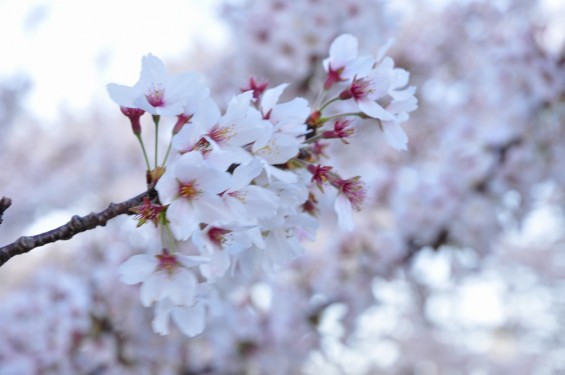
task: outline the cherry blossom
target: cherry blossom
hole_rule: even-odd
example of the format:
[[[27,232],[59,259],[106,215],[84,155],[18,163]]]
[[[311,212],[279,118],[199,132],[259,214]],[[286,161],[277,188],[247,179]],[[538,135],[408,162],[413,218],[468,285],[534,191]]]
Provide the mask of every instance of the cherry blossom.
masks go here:
[[[227,219],[229,215],[228,209],[218,194],[229,188],[231,181],[231,175],[215,168],[204,161],[202,154],[198,151],[193,151],[183,155],[167,168],[166,172],[159,180],[156,186],[161,202],[167,205],[166,217],[176,238],[182,240],[188,239],[197,228],[200,223],[211,223]]]
[[[195,73],[185,73],[173,76],[168,74],[162,61],[150,53],[142,58],[142,66],[139,81],[132,87],[110,83],[107,87],[110,97],[118,104],[123,107],[130,108],[138,108],[155,115],[159,115],[174,116],[183,113],[184,105],[194,93],[203,90],[203,78],[199,75]]]
[[[197,278],[188,268],[199,265],[208,261],[207,258],[196,256],[187,256],[176,254],[172,254],[166,249],[159,254],[154,255],[146,254],[140,254],[133,256],[120,266],[121,281],[127,284],[134,284],[143,283],[140,292],[140,297],[141,301],[144,306],[150,306],[156,302],[168,298],[174,305],[189,306],[192,304],[197,283]]]
[[[323,62],[323,66],[327,73],[327,77],[324,83],[324,89],[330,89],[334,83],[349,82],[357,75],[363,76],[370,70],[375,61],[371,56],[358,57],[358,42],[356,38],[349,34],[343,34],[335,39],[330,46],[329,55]]]

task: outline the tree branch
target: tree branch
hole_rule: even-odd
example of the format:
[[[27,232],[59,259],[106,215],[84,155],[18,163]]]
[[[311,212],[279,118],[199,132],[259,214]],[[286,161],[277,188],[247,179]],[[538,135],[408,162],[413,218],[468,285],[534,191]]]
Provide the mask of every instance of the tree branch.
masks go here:
[[[10,207],[11,203],[11,199],[7,197],[4,197],[0,198],[0,224],[2,223],[3,219],[3,213]]]
[[[47,232],[32,236],[23,236],[10,244],[0,248],[0,267],[14,256],[26,253],[35,248],[61,240],[67,240],[82,232],[93,229],[99,226],[105,226],[108,221],[122,214],[132,214],[131,208],[142,204],[144,197],[151,199],[156,198],[156,191],[153,189],[152,189],[120,203],[112,203],[104,210],[98,213],[91,213],[85,216],[81,217],[77,215],[73,216],[68,223]],[[2,211],[3,204],[0,208],[0,220],[1,214],[11,203],[8,198],[8,204]],[[4,202],[4,197],[0,202]]]

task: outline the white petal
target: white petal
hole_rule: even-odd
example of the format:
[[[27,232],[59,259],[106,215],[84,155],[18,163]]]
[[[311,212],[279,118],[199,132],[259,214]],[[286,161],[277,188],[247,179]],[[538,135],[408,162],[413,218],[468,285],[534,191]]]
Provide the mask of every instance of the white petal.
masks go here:
[[[205,277],[208,282],[213,282],[224,276],[225,272],[230,268],[231,261],[229,255],[225,251],[221,251],[215,253],[211,262],[200,266],[201,273]]]
[[[129,108],[136,108],[134,101],[136,97],[143,94],[134,88],[122,85],[116,84],[111,83],[106,86],[110,97],[114,102],[121,106]]]
[[[195,207],[197,208],[199,217],[201,222],[209,223],[213,223],[219,221],[231,220],[230,212],[228,208],[220,197],[216,195],[206,195],[203,199],[199,199],[199,200],[195,202]]]
[[[296,182],[298,178],[296,174],[294,173],[295,172],[282,170],[276,167],[269,165],[265,165],[265,169],[269,178],[274,177],[283,182],[291,184]]]
[[[340,77],[347,79],[352,80],[355,76],[360,77],[366,76],[372,69],[375,63],[375,59],[370,56],[362,56],[348,63],[342,73]]]
[[[329,54],[330,57],[329,64],[333,70],[338,69],[345,66],[349,62],[357,57],[358,49],[358,42],[356,38],[349,34],[342,34],[333,41],[330,47]]]
[[[170,169],[173,169],[170,167],[168,167],[165,173],[161,177],[157,183],[155,187],[158,193],[160,202],[165,205],[170,204],[177,197],[179,189],[179,185],[177,180]]]
[[[288,102],[277,105],[273,110],[270,119],[274,124],[281,123],[276,129],[280,129],[282,125],[293,124],[295,128],[301,129],[300,131],[294,135],[301,135],[305,133],[306,128],[305,121],[310,113],[309,102],[302,98],[296,98]],[[285,126],[283,131],[290,134]]]
[[[189,337],[193,337],[203,332],[205,327],[205,311],[202,305],[198,304],[198,305],[189,308],[185,307],[177,307],[173,310],[172,314],[172,318],[175,323],[181,332]]]
[[[214,125],[219,121],[221,114],[220,110],[218,106],[214,100],[209,97],[203,97],[198,104],[198,109],[194,115],[193,121],[195,122],[198,121],[206,124],[209,128]]]
[[[280,96],[285,89],[289,85],[286,83],[265,91],[261,99],[261,107],[263,111],[263,114],[267,114],[270,110],[274,108],[277,103]]]
[[[398,69],[394,69],[394,79],[392,85],[396,88],[404,87],[408,82],[410,76],[409,72],[403,69],[397,68]]]
[[[142,67],[139,81],[135,86],[138,87],[144,92],[146,90],[154,87],[154,85],[164,85],[167,75],[166,69],[164,63],[157,57],[151,54],[148,54],[142,58]]]
[[[389,145],[398,150],[407,150],[408,137],[404,131],[397,122],[391,121],[383,121],[382,124],[385,137],[386,140]]]
[[[161,272],[156,272],[151,275],[142,285],[140,289],[140,299],[143,306],[147,307],[158,301],[162,298],[164,287],[166,282],[164,274]]]
[[[195,275],[190,271],[183,268],[179,268],[171,275],[167,275],[168,282],[164,285],[163,297],[168,297],[175,305],[190,306],[193,302],[197,280]]]
[[[394,100],[387,106],[387,110],[393,113],[399,114],[400,113],[406,112],[410,112],[414,110],[418,107],[418,102],[416,98],[412,96],[404,100]]]
[[[352,231],[354,227],[354,224],[352,216],[352,206],[350,202],[345,195],[339,194],[336,199],[334,206],[334,208],[338,218],[338,223],[339,227],[343,229],[348,231]]]
[[[270,231],[269,235],[265,238],[266,247],[265,251],[267,251],[269,257],[272,262],[276,264],[285,264],[289,262],[295,258],[296,254],[292,245],[293,245],[289,238],[286,235],[285,231],[281,229]]]
[[[197,212],[186,199],[180,199],[173,201],[168,207],[166,215],[171,227],[173,234],[177,240],[187,240],[197,228],[201,218],[197,216]]]
[[[202,256],[193,256],[177,255],[177,260],[186,267],[193,267],[201,265],[209,262],[210,258]]]
[[[251,185],[245,188],[246,196],[245,202],[246,212],[253,217],[261,218],[270,217],[276,214],[279,206],[279,199],[277,195],[268,190],[257,186]]]
[[[235,191],[240,190],[249,185],[253,179],[259,175],[262,172],[263,168],[260,162],[255,159],[244,165],[241,165],[236,168],[233,173],[233,177],[232,186],[229,190]]]
[[[167,103],[175,103],[182,106],[192,95],[195,92],[199,91],[206,95],[206,89],[204,86],[204,79],[200,74],[192,72],[188,72],[172,76],[168,74],[166,85],[165,99]]]
[[[169,335],[169,315],[174,307],[173,303],[169,299],[165,299],[158,302],[155,307],[154,318],[152,321],[152,328],[154,332],[163,335]]]
[[[377,52],[377,56],[376,57],[377,61],[380,61],[386,54],[390,48],[395,42],[395,39],[393,38],[389,38],[385,44],[386,45],[381,46]]]
[[[119,267],[118,271],[120,274],[120,280],[126,284],[133,285],[145,281],[155,270],[158,264],[157,259],[153,256],[145,254],[139,254],[131,257]]]
[[[209,168],[204,171],[198,178],[196,182],[198,189],[210,194],[218,194],[228,189],[231,185],[231,181],[232,177],[229,173]]]
[[[169,166],[174,168],[174,176],[180,180],[184,182],[191,181],[196,178],[195,173],[199,173],[197,169],[202,165],[204,159],[200,151],[192,151],[182,155],[175,163],[176,164]]]
[[[393,115],[376,102],[370,99],[363,99],[358,101],[357,102],[358,106],[361,111],[370,117],[382,120],[393,120]]]

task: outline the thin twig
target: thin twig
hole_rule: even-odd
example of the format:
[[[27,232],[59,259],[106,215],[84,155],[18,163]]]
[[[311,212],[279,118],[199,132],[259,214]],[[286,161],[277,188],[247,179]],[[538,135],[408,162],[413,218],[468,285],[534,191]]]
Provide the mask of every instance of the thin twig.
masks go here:
[[[120,215],[127,214],[132,214],[131,208],[142,204],[144,196],[150,199],[156,198],[156,191],[152,189],[120,203],[112,203],[104,210],[98,213],[91,213],[85,216],[81,217],[77,215],[73,216],[68,223],[47,232],[32,236],[23,236],[10,244],[0,248],[0,267],[14,256],[26,253],[35,248],[61,240],[67,240],[82,232],[93,229],[99,226],[105,226],[108,221]]]

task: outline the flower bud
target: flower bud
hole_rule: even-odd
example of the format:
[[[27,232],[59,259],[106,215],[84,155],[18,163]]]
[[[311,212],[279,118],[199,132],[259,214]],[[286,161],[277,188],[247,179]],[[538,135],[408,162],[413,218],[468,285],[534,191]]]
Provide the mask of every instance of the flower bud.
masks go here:
[[[130,119],[132,129],[133,133],[137,135],[141,134],[141,131],[140,118],[145,112],[144,110],[137,108],[129,108],[121,106],[120,109],[123,114]]]

